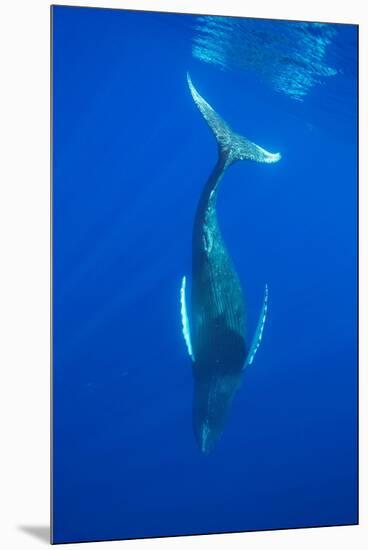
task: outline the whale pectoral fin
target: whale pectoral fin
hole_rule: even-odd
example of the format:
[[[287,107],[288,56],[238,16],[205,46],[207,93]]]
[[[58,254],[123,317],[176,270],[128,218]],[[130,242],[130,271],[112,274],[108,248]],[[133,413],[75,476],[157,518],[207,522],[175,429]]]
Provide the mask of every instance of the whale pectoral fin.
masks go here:
[[[182,327],[182,331],[189,355],[194,362],[194,356],[192,347],[191,343],[190,330],[190,326],[187,312],[186,299],[186,277],[184,276],[182,280],[181,288],[180,293],[181,315]]]
[[[252,342],[243,370],[248,366],[252,364],[256,353],[260,345],[262,338],[265,323],[267,314],[268,304],[268,287],[266,283],[263,303],[255,333]]]

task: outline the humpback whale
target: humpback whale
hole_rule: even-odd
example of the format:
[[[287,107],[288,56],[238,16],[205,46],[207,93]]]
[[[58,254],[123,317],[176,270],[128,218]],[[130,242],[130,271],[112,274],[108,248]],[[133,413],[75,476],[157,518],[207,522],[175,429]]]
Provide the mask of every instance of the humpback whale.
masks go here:
[[[183,276],[180,295],[182,327],[184,337],[191,360],[194,386],[193,405],[193,426],[195,438],[202,453],[207,454],[211,449],[223,431],[228,411],[234,396],[240,384],[245,367],[251,365],[261,341],[266,318],[268,303],[268,288],[266,284],[259,320],[251,344],[247,345],[245,333],[245,309],[241,284],[223,240],[217,220],[216,205],[219,185],[227,168],[239,160],[251,160],[263,163],[276,163],[282,156],[278,153],[271,153],[233,131],[198,92],[194,86],[188,73],[187,78],[192,97],[200,112],[215,136],[218,147],[218,156],[216,164],[201,193],[194,219],[192,239],[192,268],[190,309],[186,297],[187,279]]]

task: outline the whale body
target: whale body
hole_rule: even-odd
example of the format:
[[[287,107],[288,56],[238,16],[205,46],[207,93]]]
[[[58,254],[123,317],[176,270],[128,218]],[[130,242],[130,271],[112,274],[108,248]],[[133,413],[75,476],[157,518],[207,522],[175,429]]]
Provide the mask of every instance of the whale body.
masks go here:
[[[245,337],[245,308],[241,284],[223,240],[217,220],[216,206],[219,184],[227,168],[238,160],[251,160],[264,163],[275,163],[282,157],[279,153],[273,154],[234,132],[197,91],[188,75],[188,84],[193,99],[214,135],[218,145],[218,157],[217,162],[202,191],[194,219],[192,239],[192,268],[190,308],[187,303],[186,276],[182,281],[180,300],[183,333],[192,362],[192,370],[194,386],[193,405],[193,427],[196,440],[202,453],[207,454],[211,449],[223,431],[228,411],[234,396],[240,384],[245,367],[252,364],[261,340],[265,323],[268,304],[268,288],[266,284],[259,320],[252,341],[248,347]]]

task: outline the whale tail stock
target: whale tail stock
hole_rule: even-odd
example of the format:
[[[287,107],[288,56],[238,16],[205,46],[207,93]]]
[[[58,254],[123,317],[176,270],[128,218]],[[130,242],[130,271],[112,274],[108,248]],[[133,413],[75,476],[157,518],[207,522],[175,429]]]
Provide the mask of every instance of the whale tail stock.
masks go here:
[[[240,135],[234,132],[229,126],[216,112],[202,96],[198,92],[194,86],[190,77],[189,73],[187,73],[187,78],[190,91],[194,101],[206,121],[213,132],[219,147],[219,154],[227,156],[226,165],[229,165],[238,160],[251,160],[264,163],[274,163],[281,159],[281,153],[271,153]]]

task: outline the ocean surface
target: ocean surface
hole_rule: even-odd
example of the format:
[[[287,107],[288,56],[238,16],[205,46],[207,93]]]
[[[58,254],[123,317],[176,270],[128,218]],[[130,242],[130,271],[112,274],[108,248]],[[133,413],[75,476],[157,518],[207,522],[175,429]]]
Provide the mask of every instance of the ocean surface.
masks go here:
[[[82,8],[53,7],[53,530],[54,542],[82,541],[349,524],[357,523],[357,27],[350,25],[333,25]],[[187,85],[187,70],[199,92],[236,131],[270,151],[282,153],[281,162],[270,165],[239,161],[225,173],[218,199],[218,222],[242,283],[247,305],[247,342],[254,334],[266,282],[269,288],[269,311],[261,345],[235,397],[224,434],[208,457],[198,450],[192,430],[192,371],[181,328],[180,287],[184,274],[190,283],[192,225],[198,198],[217,157],[216,142],[193,101]]]

